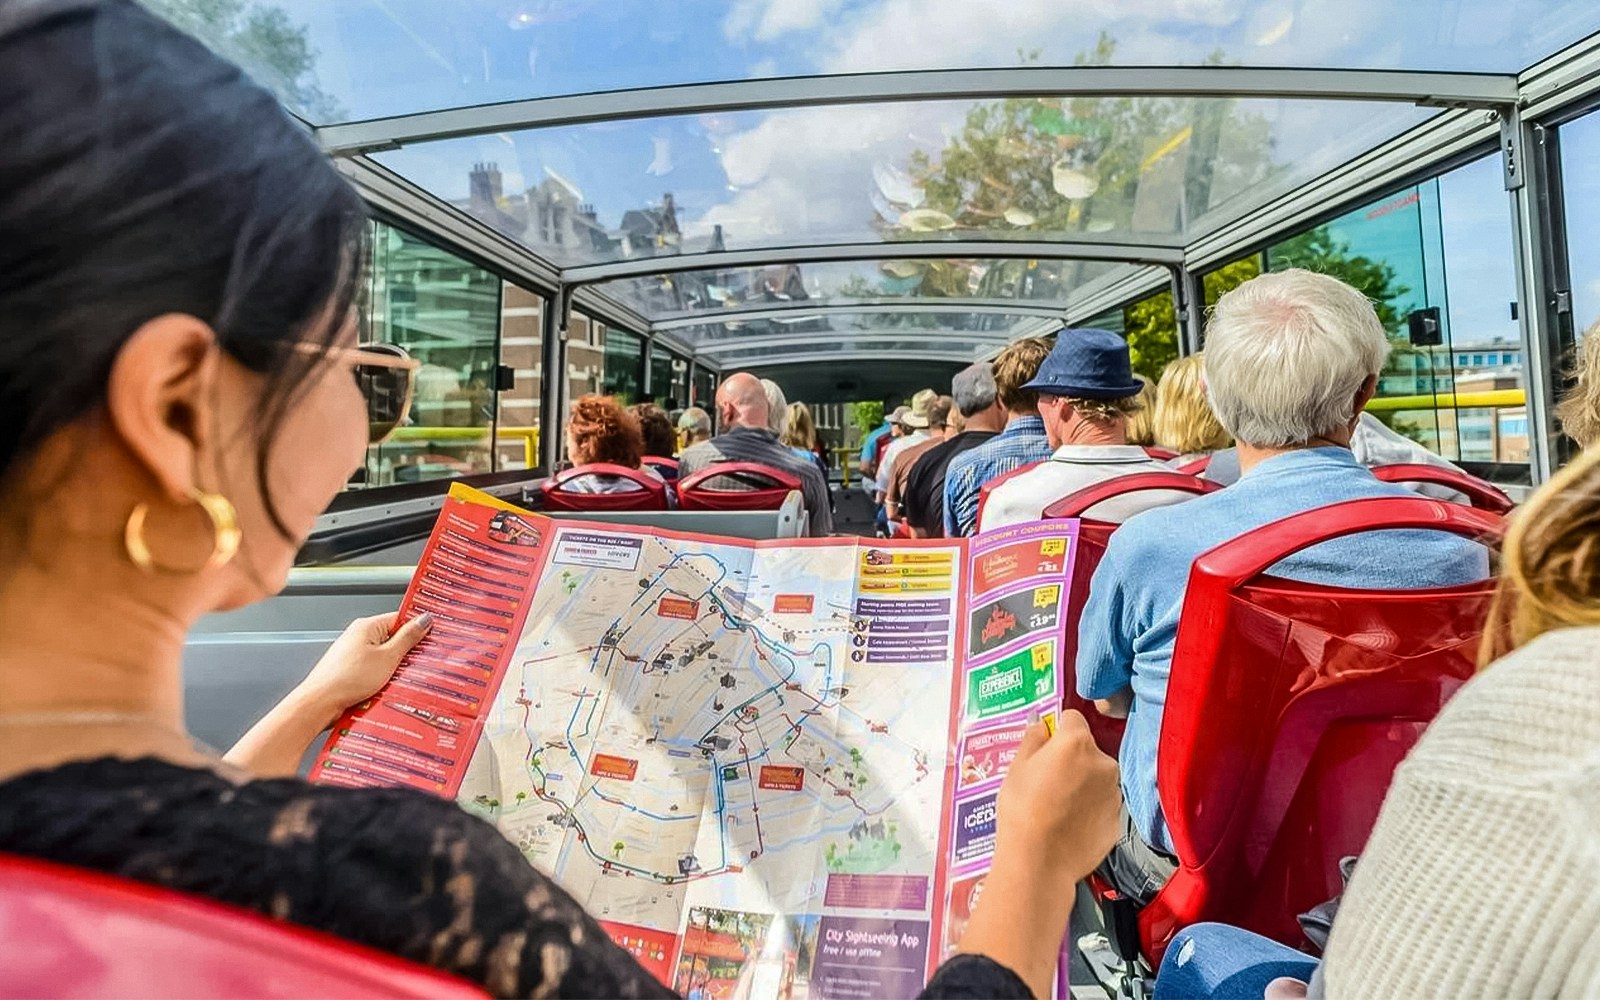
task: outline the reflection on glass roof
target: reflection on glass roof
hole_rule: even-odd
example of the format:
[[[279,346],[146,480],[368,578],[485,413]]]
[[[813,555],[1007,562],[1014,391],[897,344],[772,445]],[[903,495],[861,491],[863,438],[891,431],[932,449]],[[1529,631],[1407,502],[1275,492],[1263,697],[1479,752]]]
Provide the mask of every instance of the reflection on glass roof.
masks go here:
[[[380,0],[147,0],[278,88],[292,109],[319,124],[534,97],[768,76],[1013,66],[1022,58],[1046,65],[1071,65],[1081,58],[1118,65],[1193,65],[1208,61],[1249,66],[1290,66],[1515,72],[1600,28],[1600,5],[1591,0],[1359,0],[1198,0],[1194,2],[1085,5],[1054,0],[1007,0],[1003,3],[910,0]]]
[[[445,140],[374,154],[377,161],[565,267],[650,255],[869,242],[963,239],[1182,243],[1208,226],[1228,221],[1436,113],[1408,105],[1326,101],[1076,97],[893,103],[619,121]]]

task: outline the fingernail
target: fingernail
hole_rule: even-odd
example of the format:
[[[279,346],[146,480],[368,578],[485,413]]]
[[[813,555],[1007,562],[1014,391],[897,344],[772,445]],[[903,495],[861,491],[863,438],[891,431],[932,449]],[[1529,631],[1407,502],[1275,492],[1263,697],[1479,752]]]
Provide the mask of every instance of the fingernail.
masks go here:
[[[430,612],[425,612],[416,619],[417,625],[423,629],[427,629],[431,627],[434,622],[435,618],[434,614]]]

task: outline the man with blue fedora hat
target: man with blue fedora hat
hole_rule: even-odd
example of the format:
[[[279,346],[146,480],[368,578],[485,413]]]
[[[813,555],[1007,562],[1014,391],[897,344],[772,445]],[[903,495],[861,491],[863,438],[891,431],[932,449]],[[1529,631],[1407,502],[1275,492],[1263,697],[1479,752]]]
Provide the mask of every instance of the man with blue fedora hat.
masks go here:
[[[1038,407],[1052,451],[1047,460],[1018,471],[992,485],[980,508],[978,530],[1038,519],[1046,506],[1079,490],[1115,477],[1139,473],[1172,471],[1170,467],[1146,454],[1142,448],[1126,444],[1126,418],[1138,410],[1141,384],[1132,374],[1128,344],[1119,335],[1100,329],[1063,329],[1035,377],[1023,387],[1038,394]],[[1090,512],[1095,519],[1119,523],[1137,512],[1187,499],[1185,493],[1148,491],[1107,500]]]

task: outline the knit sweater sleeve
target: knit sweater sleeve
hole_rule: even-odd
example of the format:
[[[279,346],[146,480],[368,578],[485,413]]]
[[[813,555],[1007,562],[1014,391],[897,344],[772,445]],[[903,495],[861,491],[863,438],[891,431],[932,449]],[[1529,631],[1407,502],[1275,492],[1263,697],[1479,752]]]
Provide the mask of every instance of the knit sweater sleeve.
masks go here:
[[[1552,632],[1491,666],[1456,695],[1399,769],[1336,917],[1322,972],[1331,999],[1383,996],[1600,996],[1600,765],[1600,627]]]

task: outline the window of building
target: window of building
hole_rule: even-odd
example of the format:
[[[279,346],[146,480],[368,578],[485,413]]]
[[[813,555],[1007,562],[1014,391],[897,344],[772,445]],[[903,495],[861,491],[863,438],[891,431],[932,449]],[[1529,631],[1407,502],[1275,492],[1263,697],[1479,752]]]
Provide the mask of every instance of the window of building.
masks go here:
[[[502,288],[500,363],[511,370],[513,382],[511,389],[499,393],[498,422],[495,429],[497,470],[531,468],[537,464],[542,392],[542,348],[544,297],[506,281]]]
[[[502,281],[498,276],[395,226],[373,222],[369,292],[362,318],[363,341],[400,345],[421,362],[409,418],[385,443],[369,449],[367,463],[352,485],[371,487],[493,471],[496,462],[492,436],[498,405],[494,384],[502,319]]]

